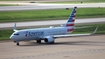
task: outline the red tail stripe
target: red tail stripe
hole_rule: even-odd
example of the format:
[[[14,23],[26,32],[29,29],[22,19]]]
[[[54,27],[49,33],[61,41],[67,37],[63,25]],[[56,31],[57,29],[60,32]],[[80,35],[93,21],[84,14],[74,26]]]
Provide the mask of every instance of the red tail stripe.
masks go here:
[[[74,20],[73,18],[72,22],[76,21]]]
[[[74,24],[68,24],[65,26],[74,26]]]

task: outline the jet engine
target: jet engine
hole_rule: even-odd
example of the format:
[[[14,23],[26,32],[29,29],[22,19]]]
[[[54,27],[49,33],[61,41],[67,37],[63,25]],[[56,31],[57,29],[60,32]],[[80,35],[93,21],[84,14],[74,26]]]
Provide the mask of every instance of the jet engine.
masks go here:
[[[45,43],[49,43],[53,44],[54,42],[54,38],[50,36],[48,36],[44,39]]]

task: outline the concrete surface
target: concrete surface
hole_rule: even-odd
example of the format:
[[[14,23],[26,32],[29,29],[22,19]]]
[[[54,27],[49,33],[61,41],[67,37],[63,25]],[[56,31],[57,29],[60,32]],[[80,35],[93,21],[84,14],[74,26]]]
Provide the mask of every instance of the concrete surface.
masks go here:
[[[105,35],[94,35],[90,36],[86,36],[78,37],[62,38],[59,38],[55,40],[57,42],[54,44],[45,44],[43,41],[42,44],[38,44],[33,41],[29,42],[20,42],[20,46],[16,46],[15,43],[14,43],[10,41],[0,41],[0,59],[105,59]]]
[[[105,7],[105,3],[97,3],[83,4],[42,4],[36,3],[34,4],[30,3],[32,4],[28,3],[20,3],[22,5],[26,5],[24,6],[0,6],[0,11],[8,11],[21,10],[33,10],[46,9],[53,9],[66,8],[74,8],[72,7],[77,6],[79,8],[90,8],[88,7],[93,8],[95,7],[97,8],[101,7],[99,8],[103,7],[101,8]],[[15,3],[18,4],[19,4],[19,3]],[[14,4],[14,3],[13,2],[13,4]]]
[[[21,22],[16,22],[17,23],[17,27],[24,27],[37,26],[50,25],[56,25],[60,24],[58,25],[65,24],[67,22],[67,18],[66,20],[57,20],[43,21],[35,21]],[[75,20],[75,24],[89,24],[92,23],[90,24],[97,23],[105,23],[105,18],[90,18],[86,19],[77,19]],[[15,22],[11,22],[12,23],[0,23],[0,29],[9,28],[13,28]]]

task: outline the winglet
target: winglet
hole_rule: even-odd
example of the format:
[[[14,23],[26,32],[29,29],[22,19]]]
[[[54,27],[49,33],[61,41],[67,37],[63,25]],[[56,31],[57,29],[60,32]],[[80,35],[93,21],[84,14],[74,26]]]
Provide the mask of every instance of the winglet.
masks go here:
[[[17,31],[16,28],[16,22],[14,25],[13,31]]]
[[[94,35],[98,29],[98,28],[97,26],[93,33]]]

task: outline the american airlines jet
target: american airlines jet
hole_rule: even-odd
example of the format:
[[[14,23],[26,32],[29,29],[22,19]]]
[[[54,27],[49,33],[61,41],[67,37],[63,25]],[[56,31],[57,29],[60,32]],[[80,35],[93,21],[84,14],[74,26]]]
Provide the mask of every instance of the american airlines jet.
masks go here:
[[[68,19],[68,20],[65,25],[58,27],[53,27],[53,26],[49,28],[39,28],[35,29],[37,28],[33,29],[30,29],[16,30],[16,24],[15,22],[14,29],[13,28],[14,32],[10,37],[10,39],[14,41],[18,46],[19,44],[19,42],[22,41],[35,40],[38,42],[36,43],[41,43],[41,40],[44,40],[45,43],[54,43],[55,38],[65,37],[74,36],[75,36],[90,35],[96,32],[98,28],[98,26],[93,33],[83,34],[69,34],[71,33],[75,30],[73,29],[77,29],[74,27],[75,18],[76,14],[76,11],[77,7],[73,7],[75,8],[73,9],[71,14],[69,18]]]

